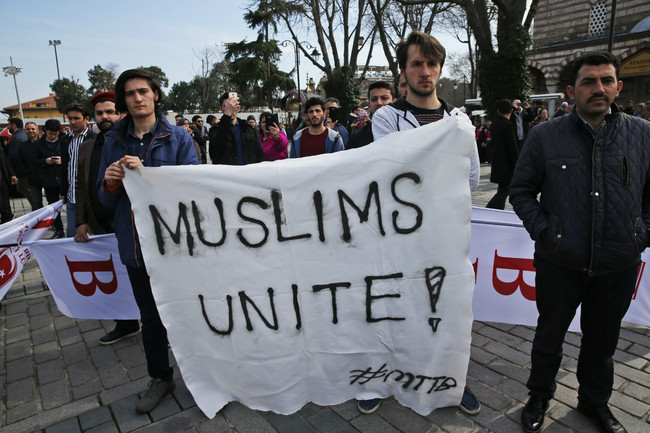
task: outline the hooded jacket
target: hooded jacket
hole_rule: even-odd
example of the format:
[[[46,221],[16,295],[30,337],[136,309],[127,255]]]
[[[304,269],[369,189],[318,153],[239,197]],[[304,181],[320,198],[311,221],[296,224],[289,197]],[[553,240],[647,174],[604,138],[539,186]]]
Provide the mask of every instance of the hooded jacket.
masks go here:
[[[595,140],[576,111],[541,124],[531,130],[515,168],[510,191],[510,202],[535,243],[535,260],[543,260],[562,267],[597,275],[622,270],[640,263],[640,255],[648,245],[650,222],[650,123],[619,112],[616,104],[612,104],[611,113],[605,116],[605,123],[599,130]]]
[[[331,153],[339,151],[344,150],[344,146],[343,141],[340,134],[333,129],[327,128],[327,135],[325,145],[325,153]],[[300,158],[300,144],[302,135],[309,127],[296,131],[293,137],[293,144],[290,150],[290,158]]]
[[[372,132],[375,141],[393,132],[407,130],[416,128],[420,126],[414,115],[407,108],[405,98],[401,98],[394,102],[380,108],[374,113],[372,121]],[[480,164],[477,147],[474,144],[470,158],[471,162],[469,181],[470,188],[473,192],[478,186],[480,178]],[[457,108],[447,103],[443,100],[439,99],[444,110],[444,117],[455,116],[459,116],[471,124],[470,118]]]
[[[105,135],[107,136],[102,152],[102,159],[99,171],[97,185],[99,189],[99,199],[106,206],[115,209],[114,223],[120,257],[124,265],[134,267],[142,267],[143,263],[139,240],[135,227],[130,201],[122,184],[116,192],[110,192],[103,180],[107,167],[127,154],[125,142],[128,126],[132,119],[129,114]],[[182,128],[170,125],[166,119],[161,114],[157,114],[157,121],[153,134],[153,139],[146,152],[143,165],[149,167],[154,167],[176,165],[198,165],[198,159],[191,136]]]

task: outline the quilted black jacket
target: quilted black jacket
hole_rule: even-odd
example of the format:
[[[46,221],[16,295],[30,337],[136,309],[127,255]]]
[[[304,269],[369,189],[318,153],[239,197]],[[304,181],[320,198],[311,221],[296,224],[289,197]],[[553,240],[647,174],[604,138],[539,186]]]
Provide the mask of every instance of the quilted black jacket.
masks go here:
[[[510,202],[535,243],[535,260],[541,259],[563,267],[587,272],[591,275],[605,274],[640,263],[640,253],[648,246],[650,223],[650,122],[621,113],[613,103],[611,114],[606,115],[606,124],[601,127],[595,142],[576,112],[542,123],[531,130],[516,165],[510,191]]]

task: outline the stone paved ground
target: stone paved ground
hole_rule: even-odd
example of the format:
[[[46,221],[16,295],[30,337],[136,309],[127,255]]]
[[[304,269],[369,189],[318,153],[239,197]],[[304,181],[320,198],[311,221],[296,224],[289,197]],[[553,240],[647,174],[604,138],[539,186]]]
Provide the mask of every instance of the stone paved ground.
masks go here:
[[[90,433],[127,432],[275,432],[324,433],[347,432],[397,433],[442,432],[520,432],[519,415],[527,397],[525,383],[529,370],[529,356],[533,331],[530,327],[478,322],[474,323],[468,383],[483,403],[482,413],[473,417],[465,415],[456,408],[439,409],[427,416],[421,416],[390,399],[386,400],[374,415],[360,415],[353,400],[329,408],[308,404],[294,415],[285,416],[251,410],[238,403],[228,404],[214,419],[208,420],[197,407],[178,373],[176,390],[150,415],[137,415],[133,407],[139,395],[146,387],[148,380],[140,335],[107,347],[98,345],[98,338],[113,327],[113,321],[73,320],[60,314],[46,287],[36,262],[32,259],[2,302],[0,315],[0,432]],[[630,432],[650,432],[650,328],[626,324],[622,331],[616,355],[614,393],[611,402],[613,410]],[[595,428],[575,411],[577,383],[575,373],[580,334],[569,333],[566,340],[564,361],[558,377],[558,390],[549,410],[549,420],[544,432],[596,432]],[[483,166],[480,189],[473,194],[474,205],[482,206],[488,201],[496,189],[488,180],[489,167]],[[26,200],[14,199],[13,204],[21,214],[25,212]]]

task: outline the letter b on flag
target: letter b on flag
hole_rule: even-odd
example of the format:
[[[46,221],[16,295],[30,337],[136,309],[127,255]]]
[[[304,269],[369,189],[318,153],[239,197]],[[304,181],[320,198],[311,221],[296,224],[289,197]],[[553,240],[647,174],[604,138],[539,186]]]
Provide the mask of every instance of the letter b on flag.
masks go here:
[[[118,282],[111,254],[108,260],[102,261],[78,261],[74,262],[69,260],[66,255],[66,261],[74,287],[82,296],[92,296],[97,289],[106,294],[112,294],[117,290]],[[93,277],[89,283],[79,282],[75,276],[76,273],[88,273]],[[107,282],[100,281],[97,277],[98,272],[112,273],[112,278]]]

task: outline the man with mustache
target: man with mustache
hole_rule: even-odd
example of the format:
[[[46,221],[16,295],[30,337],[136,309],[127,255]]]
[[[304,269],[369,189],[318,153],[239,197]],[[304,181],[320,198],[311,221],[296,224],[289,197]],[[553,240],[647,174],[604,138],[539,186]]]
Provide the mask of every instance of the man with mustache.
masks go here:
[[[100,134],[87,140],[81,144],[78,151],[76,189],[75,217],[76,231],[73,239],[77,242],[90,242],[89,235],[114,233],[114,210],[103,205],[99,200],[96,186],[103,147],[105,140],[105,135],[125,116],[115,110],[115,91],[97,93],[91,98],[90,103],[94,110],[95,118]],[[116,324],[115,329],[99,339],[99,344],[108,345],[139,333],[140,327],[137,320],[115,320]]]
[[[457,108],[437,97],[436,86],[441,75],[446,55],[445,49],[435,37],[419,31],[413,31],[407,38],[399,43],[396,48],[396,55],[400,69],[400,79],[405,81],[408,89],[405,97],[401,97],[397,101],[381,107],[375,112],[372,123],[372,132],[375,140],[394,132],[416,128],[451,116],[459,116],[471,125],[470,119]],[[459,408],[469,415],[477,415],[481,409],[480,401],[466,386]],[[472,191],[478,187],[480,166],[477,147],[473,145],[469,182]],[[378,409],[381,399],[359,400],[358,408],[361,413],[370,414]]]
[[[613,358],[618,342],[621,321],[629,306],[636,287],[640,256],[650,239],[650,122],[621,113],[614,100],[622,90],[622,82],[618,80],[620,62],[609,52],[592,52],[579,57],[571,66],[567,95],[576,102],[573,112],[539,125],[531,130],[516,165],[510,189],[510,202],[535,243],[534,264],[536,268],[536,303],[539,315],[531,352],[531,370],[527,385],[530,397],[521,415],[522,429],[527,432],[539,432],[543,427],[545,413],[556,389],[555,379],[562,360],[562,347],[566,332],[579,305],[582,336],[576,376],[579,384],[577,410],[595,422],[602,432],[626,432],[608,407],[614,380]]]
[[[339,133],[325,126],[326,113],[324,101],[318,97],[311,97],[305,103],[305,116],[308,127],[297,131],[294,135],[293,140],[293,145],[290,151],[290,158],[296,158],[336,152],[344,149],[343,141]]]

